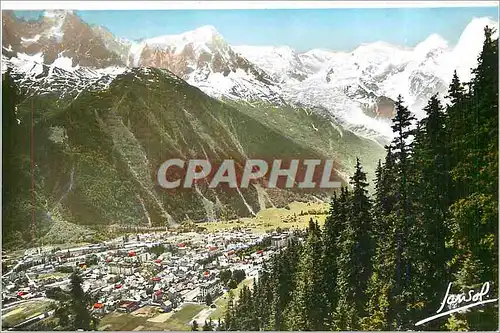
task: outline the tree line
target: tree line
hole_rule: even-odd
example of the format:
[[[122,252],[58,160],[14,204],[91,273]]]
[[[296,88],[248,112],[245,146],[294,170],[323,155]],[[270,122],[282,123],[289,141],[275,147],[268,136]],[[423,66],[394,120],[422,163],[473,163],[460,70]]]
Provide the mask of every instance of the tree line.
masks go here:
[[[230,300],[221,328],[225,330],[321,331],[326,330],[496,330],[498,326],[498,304],[492,303],[444,316],[416,327],[416,322],[436,314],[441,305],[450,281],[455,294],[479,288],[485,281],[490,283],[489,298],[497,298],[498,288],[498,41],[492,38],[492,29],[486,27],[484,44],[470,82],[462,83],[455,72],[446,97],[446,106],[441,103],[437,95],[431,97],[424,109],[426,116],[417,122],[400,96],[395,103],[396,114],[392,121],[394,139],[386,147],[385,161],[380,161],[377,168],[374,193],[369,195],[367,178],[359,160],[349,186],[333,196],[330,210],[322,228],[312,219],[303,242],[294,242],[265,264],[252,288],[243,287],[237,303]]]

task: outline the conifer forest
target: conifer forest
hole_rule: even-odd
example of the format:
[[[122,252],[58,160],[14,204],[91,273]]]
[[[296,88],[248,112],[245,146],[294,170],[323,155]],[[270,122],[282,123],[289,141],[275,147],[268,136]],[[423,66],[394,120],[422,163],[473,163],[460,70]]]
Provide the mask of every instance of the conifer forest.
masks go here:
[[[415,326],[416,322],[435,314],[443,301],[448,283],[452,282],[455,293],[480,288],[483,283],[490,282],[489,295],[498,295],[498,41],[491,38],[492,30],[486,27],[484,44],[471,82],[459,82],[456,72],[446,97],[447,102],[444,106],[435,95],[425,107],[426,117],[413,126],[413,119],[402,98],[398,99],[392,126],[394,138],[391,144],[386,146],[386,158],[377,165],[374,195],[369,195],[367,177],[359,160],[349,186],[333,196],[328,216],[323,229],[312,219],[302,241],[293,241],[266,265],[252,288],[244,287],[237,302],[230,302],[223,324],[225,330],[319,331],[330,330],[492,330],[498,329],[498,304],[494,303],[455,313]]]

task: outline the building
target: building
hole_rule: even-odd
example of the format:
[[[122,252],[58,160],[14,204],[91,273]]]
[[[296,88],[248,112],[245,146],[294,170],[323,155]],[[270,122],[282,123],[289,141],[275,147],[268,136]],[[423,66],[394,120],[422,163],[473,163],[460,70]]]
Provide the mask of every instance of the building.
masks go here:
[[[213,299],[221,293],[221,286],[219,278],[203,283],[200,287],[199,301],[201,302],[205,302],[207,295],[210,294],[212,298]]]
[[[153,293],[152,297],[152,301],[155,302],[159,302],[163,300],[163,293],[161,289],[158,290],[157,290]]]
[[[126,312],[129,313],[134,311],[138,309],[139,307],[139,305],[137,301],[133,301],[123,300],[125,301],[121,301],[118,306],[118,311],[122,312]]]
[[[105,313],[105,309],[104,311],[105,305],[102,303],[95,303],[93,306],[93,312],[97,314],[101,315]]]
[[[148,253],[149,252],[146,252],[139,254],[138,257],[139,262],[144,263],[149,261],[152,260],[152,254]],[[161,264],[161,261],[160,262]]]
[[[276,235],[278,236],[273,236],[271,239],[271,245],[272,247],[281,248],[287,246],[290,240],[290,237],[287,235]]]
[[[163,304],[165,305],[164,308],[165,312],[170,312],[172,310],[173,306],[172,302],[168,300]]]
[[[128,264],[123,264],[109,263],[108,268],[109,266],[109,272],[110,274],[127,275],[132,275],[134,272],[134,267]]]

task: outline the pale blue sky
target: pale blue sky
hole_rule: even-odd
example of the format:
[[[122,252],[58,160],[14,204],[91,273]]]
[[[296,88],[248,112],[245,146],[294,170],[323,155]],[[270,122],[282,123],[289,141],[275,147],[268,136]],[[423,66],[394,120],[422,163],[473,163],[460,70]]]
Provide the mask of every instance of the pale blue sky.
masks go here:
[[[414,46],[433,33],[437,33],[453,44],[457,42],[462,31],[473,18],[486,16],[498,21],[498,7],[471,7],[451,8],[386,8],[348,9],[300,9],[236,10],[104,10],[75,11],[88,23],[104,26],[117,36],[135,40],[169,34],[178,34],[205,25],[213,25],[231,45],[287,45],[299,51],[306,51],[313,48],[323,48],[341,51],[349,51],[363,43],[382,41],[404,46]],[[38,16],[40,12],[28,12],[24,11],[15,14],[28,18]]]

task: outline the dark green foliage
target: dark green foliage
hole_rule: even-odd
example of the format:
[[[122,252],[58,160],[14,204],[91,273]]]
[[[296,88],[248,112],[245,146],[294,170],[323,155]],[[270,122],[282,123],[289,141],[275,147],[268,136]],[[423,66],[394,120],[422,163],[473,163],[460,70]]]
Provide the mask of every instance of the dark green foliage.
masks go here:
[[[478,66],[473,72],[474,76],[468,92],[464,94],[461,108],[451,106],[449,112],[450,131],[455,129],[464,131],[460,137],[451,136],[450,140],[455,152],[460,152],[460,158],[452,161],[450,174],[456,190],[454,200],[450,207],[449,225],[451,229],[451,236],[449,240],[453,254],[451,265],[453,275],[459,286],[464,289],[471,288],[482,282],[490,281],[492,285],[492,294],[498,295],[498,129],[498,40],[492,40],[492,29],[485,28],[485,39]],[[488,330],[498,328],[498,308],[491,306],[486,308],[483,315],[472,312],[466,315],[457,315],[457,320],[465,320],[470,330]],[[457,118],[463,121],[457,123]]]
[[[234,296],[232,291],[230,291],[229,294],[229,298],[226,311],[224,316],[223,329],[227,331],[236,330],[233,319],[236,315],[234,308]]]
[[[324,233],[323,260],[322,260],[325,277],[325,285],[329,316],[332,316],[334,311],[336,310],[338,299],[338,293],[334,287],[337,282],[338,268],[336,258],[340,252],[340,236],[345,228],[347,217],[347,202],[349,195],[347,187],[343,187],[338,198],[336,192],[332,199],[330,210],[325,222],[324,229]]]
[[[234,289],[237,288],[238,284],[238,282],[237,282],[233,279],[231,279],[228,284],[228,288],[230,289]]]
[[[22,98],[21,92],[17,88],[11,76],[11,72],[7,71],[3,76],[2,87],[2,208],[2,219],[3,243],[9,243],[17,247],[32,240],[31,230],[32,212],[37,212],[32,204],[31,182],[30,141],[32,135],[31,128],[31,115],[21,115],[17,107]],[[21,224],[25,228],[18,228]]]
[[[61,288],[57,287],[55,287],[46,290],[46,297],[49,298],[56,300],[59,300],[63,298],[64,292]]]
[[[486,29],[484,46],[472,81],[466,90],[455,73],[448,94],[449,104],[444,108],[436,96],[432,96],[424,110],[427,115],[416,123],[400,97],[396,103],[396,115],[393,121],[394,140],[386,149],[387,154],[384,163],[380,161],[375,171],[375,190],[372,197],[368,198],[366,177],[358,160],[350,187],[333,196],[323,230],[311,218],[306,234],[302,243],[297,242],[284,249],[265,266],[252,292],[244,291],[231,314],[231,330],[403,330],[496,330],[498,326],[498,305],[490,304],[440,318],[417,327],[415,323],[437,313],[449,282],[453,283],[452,294],[480,288],[483,282],[490,282],[489,299],[498,296],[498,40],[491,40],[492,30]],[[264,326],[255,327],[250,324],[255,315]]]
[[[206,305],[210,306],[213,302],[213,301],[212,297],[210,293],[207,293],[207,295],[205,299],[205,301]]]
[[[175,196],[155,185],[157,168],[169,158],[208,158],[214,162],[230,158],[242,163],[248,158],[325,158],[324,153],[276,128],[264,116],[257,117],[244,107],[215,100],[193,87],[162,70],[152,69],[147,73],[137,69],[115,78],[108,89],[100,91],[86,90],[77,96],[62,97],[57,93],[22,97],[8,71],[3,77],[3,174],[3,208],[3,247],[15,247],[27,244],[31,238],[31,222],[34,214],[37,242],[51,243],[52,238],[40,239],[44,235],[57,232],[61,224],[69,222],[68,233],[74,231],[73,223],[101,230],[110,225],[163,226],[184,220],[187,214],[194,220],[206,220],[209,214],[214,218],[227,218],[252,214],[237,190],[221,187],[214,190],[201,183],[199,189],[205,198],[213,202],[220,201],[223,207],[216,206],[213,212],[207,212],[200,196],[195,190],[177,191]],[[304,195],[290,190],[269,192],[271,202],[282,206]],[[251,186],[240,191],[254,212],[259,208],[257,190]],[[32,115],[33,119],[35,192],[33,200],[31,188],[31,151],[30,147]],[[340,140],[344,146],[352,140],[358,147],[364,143],[372,146],[361,151],[377,151],[376,144],[347,134],[349,141]],[[66,241],[82,241],[80,236],[58,235]],[[347,147],[339,147],[339,156],[345,153]],[[306,116],[307,124],[302,127],[310,129],[310,122]]]
[[[271,237],[265,237],[262,241],[258,243],[247,248],[241,249],[236,251],[236,254],[241,257],[242,257],[253,254],[257,251],[261,250],[265,250],[271,246]]]
[[[210,318],[208,322],[207,323],[206,319],[202,329],[204,331],[213,331],[214,329],[214,325],[211,318]]]
[[[157,257],[166,252],[165,246],[162,244],[158,244],[148,248],[148,250],[149,252],[155,254]]]
[[[229,270],[223,270],[222,272],[221,270],[219,277],[222,283],[224,284],[228,283],[232,276],[232,272]]]
[[[97,255],[93,255],[85,259],[85,265],[88,267],[99,264],[98,263],[98,259]]]
[[[317,330],[324,330],[325,326],[325,318],[329,311],[328,307],[323,268],[317,264],[322,262],[323,247],[321,231],[315,221],[311,220],[306,240],[302,250],[296,275],[295,289],[292,293],[292,299],[289,306],[289,311],[287,321],[287,326],[292,330],[298,331]]]
[[[371,259],[375,248],[371,230],[372,226],[371,203],[367,195],[367,189],[366,175],[362,170],[361,165],[358,159],[355,173],[351,180],[352,191],[346,205],[347,211],[345,225],[337,241],[339,251],[336,264],[338,271],[336,281],[338,296],[338,302],[333,315],[333,326],[337,329],[358,330],[360,320],[365,314],[365,305],[367,301],[366,290],[372,271]]]
[[[74,272],[74,268],[70,266],[58,266],[57,268],[56,266],[56,271],[66,273],[72,273]]]
[[[237,270],[239,269],[232,271],[232,279],[238,283],[238,284],[243,281],[246,277],[245,271],[243,269]]]
[[[88,294],[84,293],[81,286],[82,282],[81,276],[77,273],[72,273],[70,280],[70,292],[65,292],[59,289],[55,289],[51,294],[53,299],[57,300],[57,304],[53,307],[55,311],[54,315],[57,320],[57,325],[56,330],[75,331],[80,329],[86,331],[97,330],[98,320],[89,310],[95,301]]]

